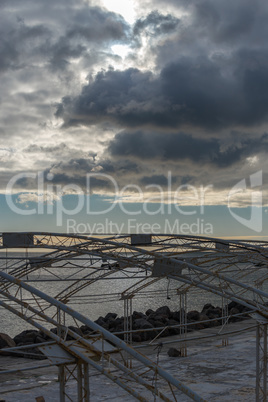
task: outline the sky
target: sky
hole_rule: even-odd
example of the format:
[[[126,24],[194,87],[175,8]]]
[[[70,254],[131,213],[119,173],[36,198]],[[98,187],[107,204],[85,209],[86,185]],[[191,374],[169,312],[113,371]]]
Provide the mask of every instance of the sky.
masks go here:
[[[154,231],[223,236],[267,236],[268,108],[268,57],[267,32],[268,4],[262,0],[153,0],[23,0],[0,0],[0,231],[36,231],[65,232],[120,231],[112,224],[122,224],[122,232],[148,231],[155,224]]]

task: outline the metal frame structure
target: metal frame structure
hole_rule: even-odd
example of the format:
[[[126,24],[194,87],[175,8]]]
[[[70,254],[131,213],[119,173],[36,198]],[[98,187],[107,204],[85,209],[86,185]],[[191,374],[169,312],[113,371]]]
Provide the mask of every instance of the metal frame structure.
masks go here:
[[[263,241],[238,241],[192,236],[168,235],[153,235],[87,236],[41,233],[11,233],[0,236],[0,249],[19,248],[28,249],[42,249],[42,256],[37,258],[30,257],[14,259],[8,257],[8,253],[0,259],[0,305],[12,312],[46,333],[48,324],[56,325],[58,334],[50,335],[59,346],[73,357],[77,366],[78,397],[86,402],[89,391],[86,377],[87,369],[85,365],[89,364],[107,376],[138,399],[142,400],[143,396],[137,390],[132,388],[118,375],[112,375],[105,365],[104,361],[111,363],[126,376],[164,400],[173,400],[175,390],[184,392],[196,401],[203,399],[148,360],[142,357],[126,343],[131,343],[132,324],[130,319],[132,308],[132,299],[139,292],[162,278],[167,277],[177,281],[178,285],[177,291],[182,299],[181,303],[186,308],[186,295],[192,288],[198,288],[222,297],[224,307],[227,300],[233,300],[255,311],[257,320],[263,322],[258,326],[256,361],[256,401],[265,401],[267,397],[267,329],[261,330],[268,317],[268,293],[261,288],[268,278],[267,264],[268,250],[268,243]],[[125,343],[92,321],[67,306],[74,296],[100,279],[108,277],[119,272],[124,273],[129,267],[134,268],[133,278],[137,277],[137,282],[122,293],[121,297],[124,301],[125,322]],[[50,274],[53,279],[63,283],[63,289],[54,296],[43,293],[24,282],[26,277],[41,268]],[[170,386],[171,393],[167,396],[159,389],[150,385],[137,368],[136,364],[142,364],[162,378]],[[92,336],[88,339],[69,329],[65,324],[66,316],[74,322],[75,327],[82,323],[89,326],[93,332]],[[109,341],[121,352],[119,359],[111,358],[112,354],[95,346],[97,342]],[[59,265],[69,267],[72,260],[70,276],[62,278],[58,275],[56,269]],[[183,355],[187,353],[186,338],[182,348]],[[67,343],[67,334],[74,339],[73,343]],[[98,364],[95,360],[101,356],[102,364]],[[61,397],[63,402],[64,389],[62,386]],[[223,341],[226,345],[229,341],[224,337]],[[63,372],[61,367],[61,377],[63,380]],[[143,277],[138,276],[143,272]]]

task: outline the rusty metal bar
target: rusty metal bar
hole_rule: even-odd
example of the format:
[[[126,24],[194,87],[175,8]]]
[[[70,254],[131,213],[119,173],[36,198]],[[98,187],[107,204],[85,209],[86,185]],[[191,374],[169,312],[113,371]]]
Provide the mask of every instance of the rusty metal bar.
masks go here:
[[[45,300],[56,307],[58,307],[66,313],[92,328],[94,330],[102,333],[105,338],[110,341],[118,347],[126,351],[133,357],[152,370],[157,370],[158,374],[169,383],[173,385],[178,389],[196,401],[203,401],[203,399],[183,383],[173,377],[150,360],[130,347],[124,342],[100,326],[64,304],[27,284],[15,278],[10,275],[0,271],[0,277],[1,277],[21,287]],[[75,355],[87,362],[110,378],[115,382],[134,396],[141,398],[141,397],[137,392],[126,385],[112,375],[83,354],[78,351],[69,345],[67,350],[73,351]],[[39,323],[35,322],[29,318],[26,320],[42,330],[45,330]],[[64,344],[63,340],[56,335],[50,332],[50,336],[60,343]],[[16,310],[9,306],[10,310],[21,316]],[[1,301],[0,304],[5,305]]]

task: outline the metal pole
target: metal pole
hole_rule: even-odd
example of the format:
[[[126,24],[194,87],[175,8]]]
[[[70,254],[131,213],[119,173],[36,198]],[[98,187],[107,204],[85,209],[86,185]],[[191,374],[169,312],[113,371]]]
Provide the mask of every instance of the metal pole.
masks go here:
[[[89,402],[90,400],[90,395],[89,378],[89,367],[88,363],[85,363],[83,364],[84,368],[84,400],[85,402]]]
[[[82,366],[81,362],[78,362],[77,367],[77,386],[78,402],[83,402],[83,385],[82,370]]]
[[[180,348],[181,356],[187,356],[187,345],[186,340],[187,332],[187,328],[186,323],[187,325],[187,296],[186,292],[181,292],[180,295],[180,336],[183,340]]]
[[[264,401],[267,401],[267,324],[263,325],[263,393]]]
[[[60,388],[60,402],[65,402],[65,369],[64,365],[59,365],[58,368],[58,373]]]
[[[259,323],[256,330],[256,402],[267,402],[267,324]]]
[[[260,342],[260,324],[258,324],[256,328],[256,386],[255,390],[256,394],[256,402],[260,402],[259,395],[260,397],[259,393],[260,389],[259,390],[260,382]]]

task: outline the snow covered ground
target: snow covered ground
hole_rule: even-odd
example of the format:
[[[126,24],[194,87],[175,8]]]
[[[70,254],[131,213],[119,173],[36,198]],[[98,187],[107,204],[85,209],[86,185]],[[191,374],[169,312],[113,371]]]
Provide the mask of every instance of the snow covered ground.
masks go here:
[[[159,363],[163,368],[188,386],[202,397],[210,401],[255,401],[256,344],[255,329],[253,328],[244,332],[229,336],[229,345],[222,346],[221,337],[193,341],[188,344],[188,357],[169,357],[167,352],[170,347],[179,347],[175,337],[169,338],[162,338],[161,341],[174,340],[174,344],[164,345],[159,356]],[[0,374],[0,399],[9,402],[27,402],[36,401],[37,396],[43,396],[46,402],[59,402],[59,385],[56,366],[13,374]],[[126,402],[135,400],[132,396],[104,376],[90,369],[90,400],[94,402],[103,401],[122,401]],[[0,370],[19,368],[19,366],[28,367],[47,364],[46,360],[40,361],[0,356]],[[234,330],[255,325],[255,321],[247,320],[242,322],[228,325],[228,330]],[[188,334],[189,337],[216,333],[220,330],[216,327]],[[68,383],[68,391],[73,400],[77,400],[76,384],[73,380]],[[151,360],[156,361],[156,350],[152,347],[147,347],[141,352],[149,356]],[[149,401],[154,401],[154,396],[147,390],[142,395]],[[180,402],[191,400],[181,393]],[[131,386],[137,390],[141,390],[140,386],[132,383]]]

